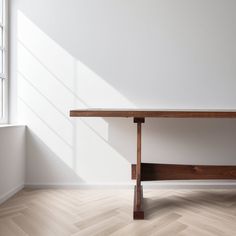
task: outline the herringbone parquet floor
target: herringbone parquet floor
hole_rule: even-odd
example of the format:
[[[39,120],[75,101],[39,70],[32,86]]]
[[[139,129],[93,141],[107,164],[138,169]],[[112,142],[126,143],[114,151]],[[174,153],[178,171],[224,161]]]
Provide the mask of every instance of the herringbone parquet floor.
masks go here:
[[[140,221],[133,221],[132,216],[133,194],[133,190],[72,190],[64,189],[28,190],[26,189],[21,191],[12,198],[0,206],[0,236],[24,236],[28,235],[33,236],[100,236],[113,235],[129,236],[136,235],[141,236],[158,235],[169,236],[173,235],[178,236],[232,236],[236,235],[236,190],[144,190],[146,210],[146,220]]]

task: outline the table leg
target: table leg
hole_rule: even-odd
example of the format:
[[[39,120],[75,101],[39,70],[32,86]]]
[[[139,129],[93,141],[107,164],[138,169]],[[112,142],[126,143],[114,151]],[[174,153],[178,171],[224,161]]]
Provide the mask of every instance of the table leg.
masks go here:
[[[136,185],[134,189],[134,204],[133,215],[133,219],[144,219],[143,200],[143,191],[141,183],[141,133],[142,123],[146,122],[145,121],[145,118],[134,118],[134,123],[137,123],[137,154],[136,173]]]

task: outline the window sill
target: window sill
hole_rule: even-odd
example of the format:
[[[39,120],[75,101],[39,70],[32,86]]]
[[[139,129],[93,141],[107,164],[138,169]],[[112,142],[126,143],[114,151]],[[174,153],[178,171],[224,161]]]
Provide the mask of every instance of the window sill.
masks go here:
[[[3,128],[17,127],[24,127],[27,125],[19,124],[0,124],[0,129]]]

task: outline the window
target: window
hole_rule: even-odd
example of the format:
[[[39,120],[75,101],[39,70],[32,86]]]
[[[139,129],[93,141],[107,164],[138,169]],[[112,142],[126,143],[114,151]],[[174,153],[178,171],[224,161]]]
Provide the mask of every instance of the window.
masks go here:
[[[8,54],[7,45],[8,45],[7,38],[7,0],[0,0],[0,123],[6,123],[7,121],[7,76],[8,72],[7,59],[7,52]]]

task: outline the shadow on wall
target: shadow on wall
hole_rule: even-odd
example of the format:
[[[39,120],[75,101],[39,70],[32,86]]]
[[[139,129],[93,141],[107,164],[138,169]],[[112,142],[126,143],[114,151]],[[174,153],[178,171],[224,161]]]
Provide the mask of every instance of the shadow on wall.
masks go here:
[[[78,58],[73,56],[50,37],[20,10],[17,11],[17,46],[18,112],[20,121],[27,123],[27,171],[28,175],[26,182],[31,183],[69,183],[87,182],[91,183],[112,182],[127,182],[130,178],[130,163],[135,162],[136,152],[135,148],[136,138],[136,128],[131,119],[111,119],[91,118],[71,119],[68,112],[72,108],[106,107],[121,108],[133,108],[140,107],[124,95],[128,92],[121,93],[119,87],[113,87],[106,78],[100,76]],[[144,126],[143,152],[144,161],[154,162],[181,163],[193,163],[208,164],[214,158],[216,164],[235,164],[236,145],[231,140],[235,140],[236,126],[235,121],[205,120],[158,120],[148,119]],[[127,80],[128,87],[136,90],[135,84],[131,85],[129,80]],[[119,71],[123,70],[122,66],[116,64],[116,70],[120,66]],[[86,50],[93,50],[93,48],[86,48]],[[113,68],[108,68],[111,73]],[[96,61],[102,58],[92,59]],[[140,91],[140,85],[136,89]],[[127,75],[123,76],[127,79]]]

